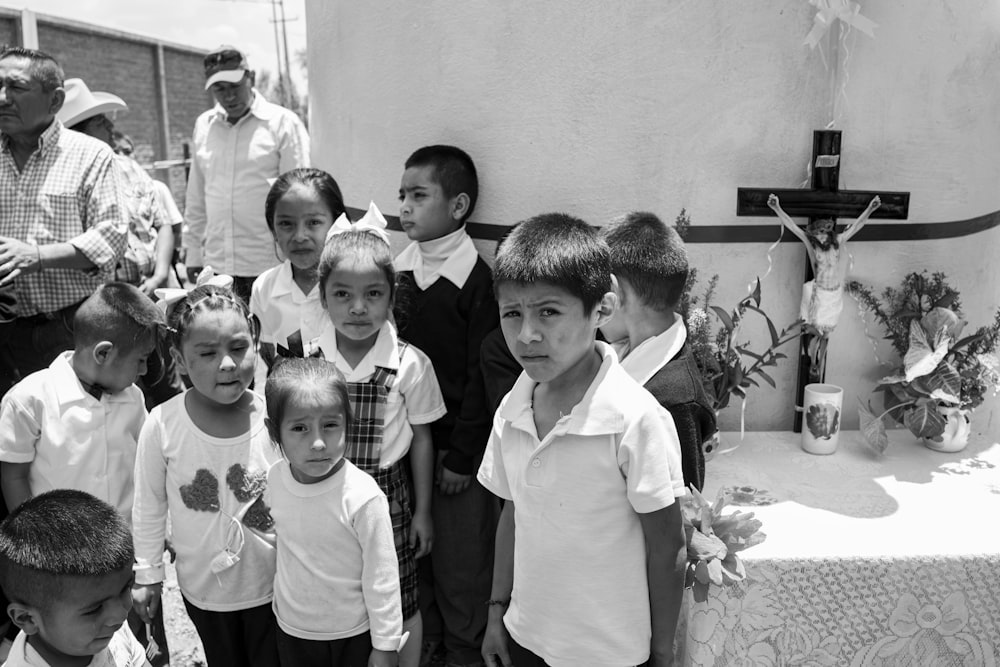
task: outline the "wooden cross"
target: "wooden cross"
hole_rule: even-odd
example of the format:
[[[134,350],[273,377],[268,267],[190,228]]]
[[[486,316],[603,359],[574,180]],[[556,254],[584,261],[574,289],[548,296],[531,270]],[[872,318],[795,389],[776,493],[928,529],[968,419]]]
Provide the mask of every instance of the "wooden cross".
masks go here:
[[[872,213],[871,218],[904,219],[908,216],[909,193],[849,190],[839,190],[841,130],[818,130],[814,132],[812,158],[812,189],[784,189],[738,188],[737,201],[737,216],[773,216],[774,212],[767,205],[768,196],[773,193],[779,197],[782,209],[793,217],[808,217],[810,222],[822,218],[858,217],[877,194],[881,200],[881,206]],[[808,351],[811,336],[805,335],[801,338],[795,405],[802,405],[806,383],[823,381],[822,373],[812,365]],[[793,431],[801,433],[802,413],[795,411]],[[813,278],[811,265],[807,261],[805,283]]]

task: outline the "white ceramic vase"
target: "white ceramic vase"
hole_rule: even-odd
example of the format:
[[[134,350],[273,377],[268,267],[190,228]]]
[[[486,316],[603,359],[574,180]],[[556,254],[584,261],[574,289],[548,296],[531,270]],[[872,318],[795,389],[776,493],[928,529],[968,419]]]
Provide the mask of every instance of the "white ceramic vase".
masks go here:
[[[951,453],[961,451],[967,446],[971,428],[969,411],[954,407],[938,407],[938,412],[946,418],[945,430],[940,437],[940,441],[929,438],[922,438],[924,445],[932,450]]]

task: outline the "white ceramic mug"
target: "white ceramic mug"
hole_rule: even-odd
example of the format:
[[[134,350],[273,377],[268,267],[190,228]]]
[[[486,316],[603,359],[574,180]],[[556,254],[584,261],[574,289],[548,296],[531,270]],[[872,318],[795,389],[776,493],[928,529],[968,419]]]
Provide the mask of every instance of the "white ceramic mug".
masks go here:
[[[804,392],[802,440],[802,448],[808,453],[822,455],[832,454],[836,451],[841,425],[843,389],[835,385],[814,383],[806,385]]]

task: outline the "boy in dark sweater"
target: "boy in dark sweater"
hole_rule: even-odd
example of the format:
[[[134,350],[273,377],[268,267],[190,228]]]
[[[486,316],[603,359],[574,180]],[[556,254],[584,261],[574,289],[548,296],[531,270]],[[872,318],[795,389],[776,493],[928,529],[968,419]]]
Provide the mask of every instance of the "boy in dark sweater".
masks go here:
[[[611,250],[612,271],[617,280],[616,290],[620,306],[613,319],[600,330],[614,346],[626,371],[649,391],[673,417],[681,445],[682,463],[685,484],[701,490],[704,482],[705,468],[703,444],[716,430],[715,417],[703,387],[700,373],[686,340],[686,328],[682,319],[675,311],[681,297],[688,273],[688,258],[683,242],[675,230],[650,213],[633,212],[613,221],[602,229],[602,235]]]
[[[424,351],[431,360],[449,413],[431,426],[437,460],[433,506],[434,544],[430,557],[421,562],[421,605],[427,649],[433,651],[435,638],[443,642],[446,662],[451,665],[480,665],[480,649],[487,618],[486,601],[491,591],[493,546],[499,510],[497,499],[474,478],[492,427],[492,410],[488,407],[480,365],[480,350],[484,337],[500,323],[489,266],[480,257],[464,226],[476,203],[478,184],[474,163],[464,151],[451,146],[428,146],[415,151],[406,162],[400,188],[400,222],[411,243],[394,261],[401,280],[400,295],[404,312],[399,313],[400,336]]]

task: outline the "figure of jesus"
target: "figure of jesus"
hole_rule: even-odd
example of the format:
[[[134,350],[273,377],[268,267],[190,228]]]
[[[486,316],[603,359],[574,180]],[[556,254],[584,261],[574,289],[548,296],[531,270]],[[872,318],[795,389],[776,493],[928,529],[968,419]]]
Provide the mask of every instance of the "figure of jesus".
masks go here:
[[[835,222],[831,219],[819,219],[810,223],[804,231],[784,212],[776,195],[770,193],[767,203],[784,225],[805,245],[815,278],[803,286],[800,314],[802,320],[816,329],[824,340],[835,327],[843,307],[843,294],[848,262],[847,243],[866,223],[869,217],[881,204],[880,198],[875,196],[861,215],[841,233],[837,235]]]

